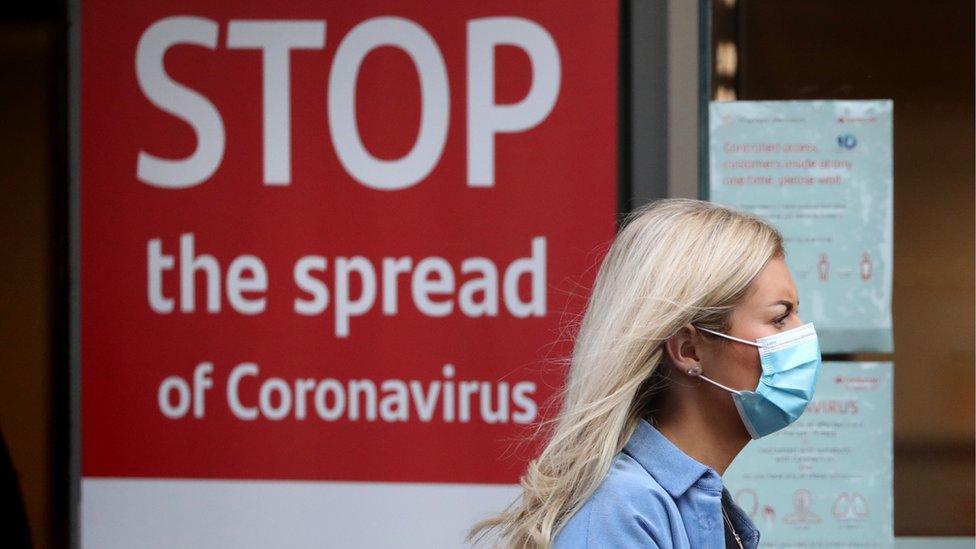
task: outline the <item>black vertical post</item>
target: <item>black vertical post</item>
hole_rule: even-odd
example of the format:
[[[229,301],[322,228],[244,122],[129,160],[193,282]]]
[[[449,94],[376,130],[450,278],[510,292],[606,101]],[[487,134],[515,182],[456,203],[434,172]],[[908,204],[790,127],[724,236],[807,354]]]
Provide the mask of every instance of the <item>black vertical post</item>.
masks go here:
[[[626,214],[632,209],[631,188],[631,182],[630,115],[631,106],[630,97],[631,78],[630,65],[630,5],[632,0],[621,0],[619,7],[618,34],[618,77],[617,144],[617,221],[618,230]]]
[[[622,0],[620,8],[620,57],[618,135],[618,165],[619,213],[624,214],[647,202],[668,196],[668,12],[666,0]]]
[[[711,0],[699,0],[698,18],[699,22],[699,95],[698,99],[699,123],[698,137],[699,145],[698,158],[699,162],[698,179],[699,199],[704,200],[709,200],[709,106],[711,95],[712,51],[711,28]]]

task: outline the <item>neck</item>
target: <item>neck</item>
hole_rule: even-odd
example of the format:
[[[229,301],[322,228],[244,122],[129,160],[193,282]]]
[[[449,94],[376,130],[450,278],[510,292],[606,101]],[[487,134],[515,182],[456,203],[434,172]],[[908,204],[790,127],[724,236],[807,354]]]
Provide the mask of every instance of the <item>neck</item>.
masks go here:
[[[700,380],[690,379],[672,379],[660,402],[654,415],[654,426],[678,448],[697,461],[715,470],[719,475],[723,475],[735,457],[751,439],[740,418],[729,393]]]

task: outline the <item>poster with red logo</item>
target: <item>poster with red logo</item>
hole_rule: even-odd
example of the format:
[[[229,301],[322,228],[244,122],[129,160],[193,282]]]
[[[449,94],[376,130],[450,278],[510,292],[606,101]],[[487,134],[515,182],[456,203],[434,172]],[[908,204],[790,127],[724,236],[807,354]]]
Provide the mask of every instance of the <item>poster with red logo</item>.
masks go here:
[[[533,449],[518,444],[547,413],[572,343],[566,328],[581,313],[594,272],[616,229],[618,9],[606,2],[219,2],[85,2],[74,20],[80,41],[76,127],[78,212],[81,439],[81,538],[83,547],[172,546],[457,546],[468,523],[506,505]]]

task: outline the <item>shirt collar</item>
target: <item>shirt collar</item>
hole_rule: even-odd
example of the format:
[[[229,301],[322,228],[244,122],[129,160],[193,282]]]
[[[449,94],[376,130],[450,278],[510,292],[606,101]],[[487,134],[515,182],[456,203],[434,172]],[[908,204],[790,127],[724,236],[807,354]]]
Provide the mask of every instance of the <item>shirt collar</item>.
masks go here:
[[[723,486],[720,476],[711,468],[692,458],[676,446],[652,425],[642,418],[623,450],[632,457],[674,498],[678,498],[700,479],[699,487],[720,492]]]

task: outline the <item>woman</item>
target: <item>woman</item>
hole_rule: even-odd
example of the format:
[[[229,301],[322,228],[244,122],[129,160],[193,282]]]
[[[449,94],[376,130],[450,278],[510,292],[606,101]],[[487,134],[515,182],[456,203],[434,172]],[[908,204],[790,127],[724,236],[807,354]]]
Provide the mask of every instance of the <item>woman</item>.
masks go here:
[[[720,477],[748,441],[781,429],[799,417],[812,396],[820,366],[820,351],[813,325],[800,322],[796,288],[785,263],[782,238],[778,231],[760,218],[711,203],[686,199],[668,199],[654,202],[630,214],[600,267],[575,343],[562,400],[563,406],[541,455],[530,463],[521,481],[523,495],[503,513],[475,524],[467,539],[497,531],[506,547],[588,547],[749,548],[758,545],[759,534],[750,518],[733,502]]]

